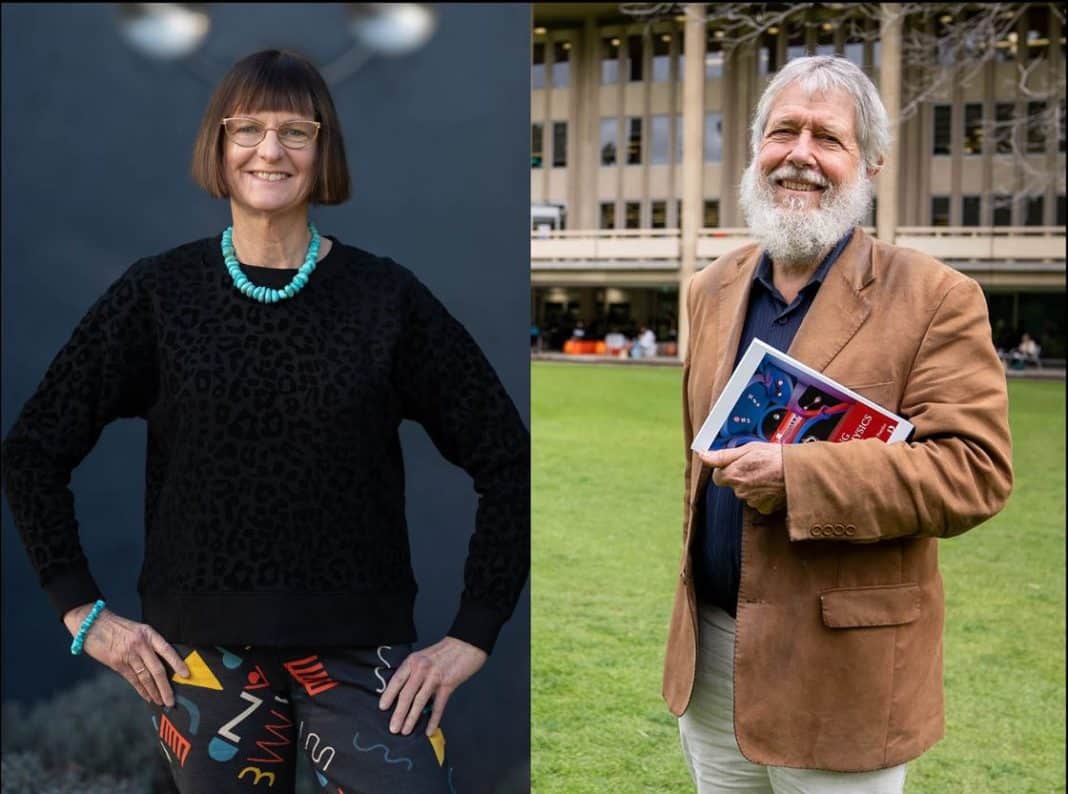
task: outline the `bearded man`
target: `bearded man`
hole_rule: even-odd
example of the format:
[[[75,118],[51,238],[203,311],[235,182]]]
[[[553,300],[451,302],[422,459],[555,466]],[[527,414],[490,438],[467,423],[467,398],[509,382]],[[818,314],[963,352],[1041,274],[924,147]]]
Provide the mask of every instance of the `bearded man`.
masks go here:
[[[728,253],[698,273],[687,287],[691,339],[682,376],[686,464],[683,555],[667,646],[663,694],[679,723],[683,751],[699,792],[902,792],[906,765],[943,736],[942,644],[943,592],[937,565],[937,539],[958,535],[998,513],[1010,495],[1012,475],[1005,376],[993,344],[983,292],[975,281],[924,254],[873,239],[858,226],[870,211],[871,179],[881,170],[890,135],[887,114],[871,81],[847,59],[822,56],[792,60],[772,79],[758,105],[751,130],[752,160],[741,185],[741,203],[757,243]],[[688,447],[740,357],[753,338],[759,338],[910,420],[916,428],[909,442],[886,444],[876,439],[784,445],[759,443],[697,455]]]

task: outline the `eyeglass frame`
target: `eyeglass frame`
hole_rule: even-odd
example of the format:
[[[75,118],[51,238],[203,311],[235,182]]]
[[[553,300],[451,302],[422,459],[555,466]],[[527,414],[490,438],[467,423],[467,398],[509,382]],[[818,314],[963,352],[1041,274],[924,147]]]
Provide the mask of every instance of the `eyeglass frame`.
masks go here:
[[[300,150],[306,147],[317,139],[321,124],[320,122],[302,119],[284,122],[277,127],[268,127],[261,122],[250,117],[228,117],[221,120],[220,124],[224,129],[224,133],[234,144],[243,148],[253,148],[260,145],[266,137],[266,133],[270,131],[275,131],[280,145],[291,150]],[[226,122],[234,120],[244,120],[252,122],[257,125],[263,125],[263,136],[254,144],[247,145],[238,143],[226,128]],[[310,141],[301,146],[295,147],[286,144],[277,134],[280,129],[294,121],[298,121],[305,124],[313,124],[315,128],[315,133]]]

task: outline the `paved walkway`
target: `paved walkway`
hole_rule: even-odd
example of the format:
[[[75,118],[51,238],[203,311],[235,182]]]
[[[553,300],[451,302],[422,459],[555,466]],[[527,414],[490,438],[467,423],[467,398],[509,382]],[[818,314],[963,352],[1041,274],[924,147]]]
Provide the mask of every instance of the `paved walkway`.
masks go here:
[[[547,361],[599,365],[656,366],[681,366],[681,361],[675,357],[625,358],[600,355],[568,355],[558,352],[531,353],[531,361]],[[1061,368],[1054,369],[1048,368],[1039,369],[1028,368],[1023,370],[1007,370],[1007,377],[1014,378],[1049,380],[1066,380],[1066,370]]]

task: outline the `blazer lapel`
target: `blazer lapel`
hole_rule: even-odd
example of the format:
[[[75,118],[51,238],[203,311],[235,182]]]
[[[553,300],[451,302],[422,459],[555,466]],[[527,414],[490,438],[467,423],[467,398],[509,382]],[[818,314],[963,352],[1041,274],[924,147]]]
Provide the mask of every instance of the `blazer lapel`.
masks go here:
[[[869,315],[872,307],[861,291],[874,279],[871,238],[859,228],[855,228],[852,239],[829,271],[799,329],[787,353],[818,371],[823,371],[841,350]]]

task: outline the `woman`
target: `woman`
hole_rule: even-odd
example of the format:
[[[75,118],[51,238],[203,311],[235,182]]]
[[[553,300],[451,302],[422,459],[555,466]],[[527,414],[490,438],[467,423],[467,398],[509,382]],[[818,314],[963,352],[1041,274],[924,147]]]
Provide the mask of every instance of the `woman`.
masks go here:
[[[72,646],[121,674],[152,707],[151,721],[181,792],[244,791],[262,784],[274,791],[291,790],[297,748],[310,758],[321,786],[331,791],[448,791],[452,787],[440,719],[451,692],[481,667],[518,598],[529,568],[529,439],[513,404],[474,341],[411,273],[395,263],[321,235],[308,217],[309,204],[341,204],[350,192],[340,125],[327,87],[313,66],[295,53],[270,50],[242,59],[221,81],[206,110],[194,149],[193,176],[211,195],[230,199],[232,226],[219,234],[136,262],[90,309],[27,402],[3,445],[4,486],[17,526],[51,602],[75,638]],[[443,455],[470,473],[480,498],[459,611],[445,639],[413,653],[415,591],[404,516],[403,467],[397,429],[405,417],[421,422]],[[134,415],[147,420],[145,559],[139,582],[144,624],[107,611],[79,543],[68,478],[110,420]]]

